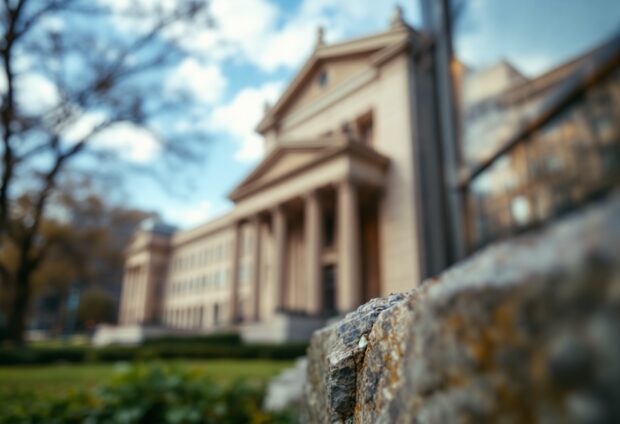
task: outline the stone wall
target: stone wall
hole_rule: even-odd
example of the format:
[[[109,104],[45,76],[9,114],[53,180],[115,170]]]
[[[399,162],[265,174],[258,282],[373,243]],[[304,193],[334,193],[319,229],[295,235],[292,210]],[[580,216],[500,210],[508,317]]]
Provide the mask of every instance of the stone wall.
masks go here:
[[[616,195],[537,232],[492,246],[408,293],[373,300],[346,316],[344,320],[315,333],[310,346],[303,420],[312,423],[481,423],[485,422],[518,423],[620,423],[620,195]]]

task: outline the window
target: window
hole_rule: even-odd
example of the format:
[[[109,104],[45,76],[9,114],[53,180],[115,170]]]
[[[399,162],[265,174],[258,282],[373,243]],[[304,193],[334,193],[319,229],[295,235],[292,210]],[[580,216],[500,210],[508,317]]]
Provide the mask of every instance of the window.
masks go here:
[[[329,81],[329,76],[327,72],[327,71],[324,70],[319,73],[317,80],[318,85],[322,88],[326,87]]]

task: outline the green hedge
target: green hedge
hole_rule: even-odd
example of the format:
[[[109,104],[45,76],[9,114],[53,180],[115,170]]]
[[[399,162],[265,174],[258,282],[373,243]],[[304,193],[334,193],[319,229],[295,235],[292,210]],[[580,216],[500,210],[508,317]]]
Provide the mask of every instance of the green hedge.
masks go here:
[[[57,362],[68,362],[75,363],[84,362],[88,359],[89,353],[88,349],[70,347],[65,348],[0,348],[0,365],[29,364],[47,364]]]
[[[205,376],[175,367],[152,364],[147,366],[134,366],[114,376],[107,382],[93,390],[74,392],[55,398],[40,394],[25,392],[8,393],[3,399],[0,409],[0,423],[46,423],[50,424],[85,423],[126,423],[143,424],[160,423],[164,424],[183,423],[209,424],[214,423],[248,423],[252,424],[281,423],[281,424],[297,422],[294,409],[275,414],[262,410],[264,391],[262,387],[239,381],[231,385],[221,385]]]
[[[241,336],[237,333],[229,332],[227,333],[217,333],[199,336],[170,336],[148,339],[144,341],[143,345],[147,346],[160,345],[168,345],[172,343],[177,344],[177,343],[188,344],[213,344],[230,346],[231,345],[241,345],[242,341]]]
[[[0,348],[0,365],[35,364],[46,364],[58,362],[78,363],[83,362],[105,362],[128,361],[151,359],[173,359],[177,358],[192,359],[263,359],[286,360],[292,359],[305,355],[307,343],[267,344],[235,344],[231,345],[219,344],[201,344],[193,342],[175,342],[148,344],[143,346],[131,347],[116,346],[96,349],[91,347],[27,348]]]

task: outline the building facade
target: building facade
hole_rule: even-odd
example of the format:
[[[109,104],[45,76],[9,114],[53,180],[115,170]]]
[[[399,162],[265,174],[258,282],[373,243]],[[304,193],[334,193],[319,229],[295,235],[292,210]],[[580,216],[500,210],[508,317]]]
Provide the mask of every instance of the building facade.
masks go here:
[[[349,312],[370,298],[410,289],[446,261],[442,249],[426,249],[427,225],[440,226],[441,211],[433,210],[432,194],[425,203],[420,162],[429,161],[428,148],[415,132],[417,113],[414,93],[417,88],[415,52],[428,41],[405,23],[397,10],[386,32],[327,46],[319,29],[314,51],[274,107],[267,107],[257,130],[265,138],[266,158],[229,194],[236,207],[223,217],[193,229],[175,232],[155,225],[140,232],[128,248],[120,315],[120,324],[158,324],[172,328],[210,332],[222,327],[241,326],[250,338],[275,339],[304,338],[329,317]]]

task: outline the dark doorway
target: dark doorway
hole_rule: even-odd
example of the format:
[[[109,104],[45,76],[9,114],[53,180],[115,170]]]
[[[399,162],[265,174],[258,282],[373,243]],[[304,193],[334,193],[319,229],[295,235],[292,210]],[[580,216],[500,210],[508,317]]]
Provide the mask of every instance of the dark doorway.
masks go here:
[[[327,317],[337,315],[336,302],[336,273],[334,265],[328,265],[323,267],[323,274],[322,278],[323,284],[323,314]]]

